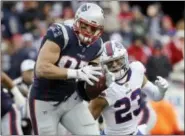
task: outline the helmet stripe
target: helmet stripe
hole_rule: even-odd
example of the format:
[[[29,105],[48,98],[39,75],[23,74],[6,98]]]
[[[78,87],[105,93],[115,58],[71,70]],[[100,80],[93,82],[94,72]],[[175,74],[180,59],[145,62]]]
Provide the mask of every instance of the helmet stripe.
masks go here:
[[[106,51],[108,56],[112,56],[113,55],[113,51],[112,44],[111,42],[107,42],[106,47],[105,45]]]

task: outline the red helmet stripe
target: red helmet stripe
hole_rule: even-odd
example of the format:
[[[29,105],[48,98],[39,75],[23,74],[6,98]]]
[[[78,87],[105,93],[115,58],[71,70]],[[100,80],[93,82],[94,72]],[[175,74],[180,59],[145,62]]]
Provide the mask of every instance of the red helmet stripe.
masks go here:
[[[111,42],[109,42],[104,46],[106,47],[106,51],[108,56],[112,56],[113,55],[113,51]]]

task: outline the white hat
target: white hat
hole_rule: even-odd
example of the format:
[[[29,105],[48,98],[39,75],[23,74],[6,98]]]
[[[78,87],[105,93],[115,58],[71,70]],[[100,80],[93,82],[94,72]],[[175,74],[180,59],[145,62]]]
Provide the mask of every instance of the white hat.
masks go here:
[[[30,33],[25,33],[23,36],[24,41],[33,41],[33,35]]]
[[[24,60],[21,64],[21,72],[28,71],[29,70],[33,70],[34,69],[35,61],[34,61],[30,59],[26,59],[28,60]]]
[[[178,38],[184,38],[184,30],[181,30],[177,31],[175,36]]]

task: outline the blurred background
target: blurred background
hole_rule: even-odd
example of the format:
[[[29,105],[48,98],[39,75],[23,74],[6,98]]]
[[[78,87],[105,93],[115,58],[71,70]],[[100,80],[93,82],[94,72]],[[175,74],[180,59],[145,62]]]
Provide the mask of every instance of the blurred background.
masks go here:
[[[125,2],[112,1],[108,2],[95,2],[103,8],[105,15],[105,30],[102,36],[103,41],[112,40],[117,40],[124,44],[125,47],[128,51],[130,61],[139,60],[146,66],[146,74],[149,80],[154,81],[157,74],[167,79],[171,84],[164,101],[157,103],[151,103],[156,111],[159,118],[155,126],[151,132],[151,134],[178,134],[179,131],[184,131],[184,10],[184,2],[157,2],[159,1],[151,2],[141,2],[137,1],[131,2]],[[1,6],[2,10],[1,15],[1,69],[8,74],[13,80],[23,76],[21,65],[24,60],[30,59],[34,60],[36,59],[38,50],[43,37],[46,32],[49,25],[55,22],[62,22],[69,19],[73,20],[76,10],[82,2],[72,1],[61,2],[57,1],[57,2],[52,1],[46,2],[42,1],[38,2],[37,1],[7,2],[3,1]],[[170,106],[172,110],[167,110],[168,112],[163,112],[164,109]],[[173,116],[168,117],[171,111]],[[173,125],[175,121],[177,125]]]

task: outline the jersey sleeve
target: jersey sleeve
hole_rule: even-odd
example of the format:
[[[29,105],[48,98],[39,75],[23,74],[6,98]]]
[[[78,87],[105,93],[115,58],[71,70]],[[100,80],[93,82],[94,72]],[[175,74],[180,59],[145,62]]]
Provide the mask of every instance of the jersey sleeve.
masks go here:
[[[139,73],[144,74],[146,72],[146,68],[145,67],[141,62],[137,61],[133,62],[132,61],[131,67],[135,68]]]
[[[103,42],[101,38],[100,41],[99,46],[100,44],[99,49],[95,57],[96,58],[97,58],[102,54],[103,50]]]
[[[68,35],[67,30],[64,25],[56,23],[54,24],[52,24],[48,29],[45,37],[47,37],[45,38],[55,43],[60,46],[61,49],[64,49],[67,44],[67,43],[69,39]]]

